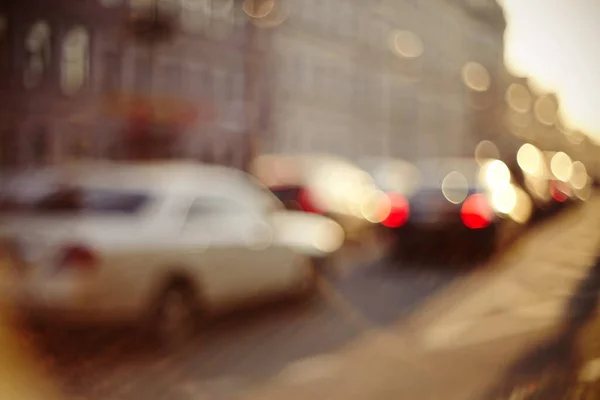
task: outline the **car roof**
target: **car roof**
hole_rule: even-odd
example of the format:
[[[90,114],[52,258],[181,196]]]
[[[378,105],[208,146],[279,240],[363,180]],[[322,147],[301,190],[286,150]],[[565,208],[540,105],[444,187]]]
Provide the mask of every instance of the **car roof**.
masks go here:
[[[227,167],[189,162],[125,163],[93,162],[89,163],[75,163],[29,171],[23,171],[12,176],[13,180],[26,185],[33,182],[37,185],[63,183],[91,188],[153,192],[178,192],[199,193],[204,191],[235,190],[251,184],[251,178],[242,171]]]
[[[212,165],[180,162],[180,163],[131,164],[109,165],[105,167],[70,171],[70,180],[84,186],[88,186],[156,192],[195,192],[200,191],[204,188],[212,190],[244,184],[248,184],[248,176],[241,171],[232,168]]]

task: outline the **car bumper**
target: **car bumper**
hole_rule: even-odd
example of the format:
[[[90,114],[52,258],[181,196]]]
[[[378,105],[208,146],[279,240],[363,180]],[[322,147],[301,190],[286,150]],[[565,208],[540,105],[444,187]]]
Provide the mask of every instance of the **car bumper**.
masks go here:
[[[401,230],[430,233],[435,232],[462,231],[478,231],[468,228],[462,221],[459,215],[454,216],[435,218],[412,218],[404,225],[397,229]]]
[[[5,279],[0,286],[0,298],[3,306],[11,308],[18,314],[49,322],[81,324],[104,324],[114,322],[122,322],[133,319],[132,314],[123,310],[107,309],[102,302],[87,286],[63,283],[47,284],[27,282],[16,280]]]
[[[434,223],[426,221],[418,221],[411,220],[401,227],[393,229],[396,236],[403,241],[410,242],[447,242],[450,238],[453,242],[458,240],[467,241],[472,241],[478,239],[493,239],[498,229],[498,221],[493,221],[489,226],[479,229],[471,229],[464,225],[461,220],[455,221],[449,221]]]

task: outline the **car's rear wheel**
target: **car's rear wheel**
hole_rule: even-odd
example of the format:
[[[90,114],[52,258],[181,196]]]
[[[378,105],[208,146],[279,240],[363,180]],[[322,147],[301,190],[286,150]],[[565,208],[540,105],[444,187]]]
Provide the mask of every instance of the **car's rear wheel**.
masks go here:
[[[198,319],[198,312],[199,308],[192,287],[188,284],[180,282],[168,285],[166,289],[160,294],[153,308],[151,322],[151,328],[153,333],[160,344],[169,347],[175,347],[185,343],[192,339],[196,332]]]

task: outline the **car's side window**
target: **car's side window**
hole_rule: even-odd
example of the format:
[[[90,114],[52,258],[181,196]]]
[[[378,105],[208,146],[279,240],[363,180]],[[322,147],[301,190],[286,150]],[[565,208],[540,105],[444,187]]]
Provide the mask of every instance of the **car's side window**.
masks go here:
[[[222,197],[202,197],[194,200],[190,206],[186,217],[187,222],[191,222],[197,219],[213,215],[238,213],[243,211],[243,206],[234,200]]]

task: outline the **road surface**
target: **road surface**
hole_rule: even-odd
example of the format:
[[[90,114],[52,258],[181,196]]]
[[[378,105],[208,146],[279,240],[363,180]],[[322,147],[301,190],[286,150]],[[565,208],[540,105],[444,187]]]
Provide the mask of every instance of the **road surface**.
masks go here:
[[[446,291],[468,293],[483,281],[472,276],[481,276],[494,282],[493,274],[511,269],[512,261],[469,269],[454,268],[448,265],[429,265],[379,260],[375,245],[367,251],[363,248],[349,250],[339,275],[321,277],[319,295],[306,301],[277,303],[257,310],[240,312],[214,321],[206,327],[195,342],[175,353],[162,353],[152,348],[143,334],[127,332],[55,330],[39,333],[20,327],[17,332],[35,350],[38,362],[69,398],[104,399],[207,399],[218,400],[257,386],[294,365],[322,354],[330,354],[370,333],[388,330],[398,334],[406,324],[419,326],[420,345],[426,347],[448,347],[447,332],[457,332],[454,319],[428,320],[426,330],[419,319],[425,308],[436,310],[434,299],[443,298]],[[487,304],[488,309],[497,306],[484,299],[497,296],[516,298],[520,304],[530,301],[528,296],[515,296],[516,290],[490,286],[488,295],[480,295],[469,303]],[[536,236],[539,243],[547,243],[556,234],[574,223],[568,219],[548,222],[552,225]],[[302,375],[319,367],[296,367],[294,375]],[[539,251],[544,257],[550,254],[547,246]],[[462,310],[463,316],[475,312]],[[544,271],[540,268],[532,268],[539,273]]]

